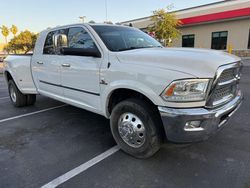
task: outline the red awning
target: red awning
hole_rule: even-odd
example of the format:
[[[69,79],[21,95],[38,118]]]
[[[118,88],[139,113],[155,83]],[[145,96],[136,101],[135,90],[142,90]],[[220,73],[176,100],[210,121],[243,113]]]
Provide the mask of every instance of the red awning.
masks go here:
[[[186,25],[200,23],[206,22],[217,21],[226,19],[230,19],[239,17],[250,16],[250,9],[249,7],[247,8],[240,9],[227,11],[217,13],[209,14],[198,16],[191,17],[182,19],[180,19],[183,25]]]

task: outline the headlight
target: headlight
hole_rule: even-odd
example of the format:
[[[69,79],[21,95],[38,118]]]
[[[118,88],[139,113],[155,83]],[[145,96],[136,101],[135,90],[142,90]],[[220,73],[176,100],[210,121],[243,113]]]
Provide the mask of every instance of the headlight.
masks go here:
[[[207,90],[209,83],[209,79],[189,79],[185,80],[180,80],[172,82],[162,94],[163,99],[169,102],[189,102],[200,101],[205,100]]]

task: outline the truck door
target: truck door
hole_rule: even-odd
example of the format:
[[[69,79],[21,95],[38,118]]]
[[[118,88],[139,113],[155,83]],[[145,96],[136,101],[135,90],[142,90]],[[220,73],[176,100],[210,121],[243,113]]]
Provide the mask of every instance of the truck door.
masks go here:
[[[44,45],[43,45],[41,41],[41,44],[35,44],[38,45],[42,45],[41,52],[37,52],[33,57],[32,62],[32,67],[33,77],[39,93],[49,96],[53,97],[59,96],[59,97],[63,95],[63,90],[61,86],[61,63],[59,60],[59,55],[55,53],[55,51],[53,41],[53,36],[58,33],[63,33],[67,34],[67,30],[65,29],[60,29],[62,30],[52,31],[47,34],[46,39]]]
[[[92,57],[80,55],[66,55],[61,63],[61,71],[62,71],[61,75],[64,97],[74,103],[90,110],[100,109],[101,105],[100,100],[100,92],[99,75],[99,71],[102,60],[102,58]],[[85,49],[97,48],[93,39],[86,29],[82,27],[73,27],[68,29],[68,48],[76,49],[77,48],[87,48]]]

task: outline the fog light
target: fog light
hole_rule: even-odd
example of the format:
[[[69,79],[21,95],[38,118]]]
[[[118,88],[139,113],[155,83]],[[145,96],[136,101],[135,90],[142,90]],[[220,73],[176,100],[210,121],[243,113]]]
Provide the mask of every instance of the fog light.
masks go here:
[[[201,126],[200,128],[201,122],[202,121],[190,121],[186,123],[184,129],[186,131],[200,131],[204,130]]]

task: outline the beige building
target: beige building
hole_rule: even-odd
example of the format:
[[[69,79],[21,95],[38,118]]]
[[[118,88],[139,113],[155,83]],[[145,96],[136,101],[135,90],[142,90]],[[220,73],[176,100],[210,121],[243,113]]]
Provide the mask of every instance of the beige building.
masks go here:
[[[176,14],[177,18],[181,20],[182,24],[180,28],[182,35],[178,40],[173,41],[173,45],[179,47],[187,47],[208,48],[222,50],[227,50],[232,47],[234,53],[243,56],[250,56],[250,0],[229,0],[191,8],[186,9],[172,12]],[[128,21],[120,23],[126,25],[131,25],[135,27],[139,28],[143,30],[147,28],[151,23],[151,16],[147,17]]]

